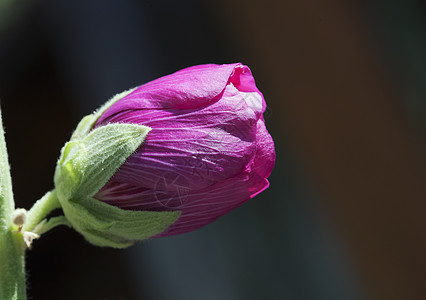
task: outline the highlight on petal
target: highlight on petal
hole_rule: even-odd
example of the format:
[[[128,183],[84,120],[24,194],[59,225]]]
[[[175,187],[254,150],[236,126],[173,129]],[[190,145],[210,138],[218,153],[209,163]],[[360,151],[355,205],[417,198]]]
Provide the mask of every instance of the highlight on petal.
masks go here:
[[[255,112],[258,117],[266,110],[266,103],[262,94],[255,85],[255,81],[253,77],[249,68],[241,64],[237,64],[234,68],[232,75],[231,73],[230,81],[238,90],[243,96],[246,100],[249,105]]]
[[[275,155],[274,143],[271,136],[267,130],[265,124],[263,120],[259,120],[257,124],[257,130],[256,153],[254,159],[253,170],[257,172],[260,176],[265,178],[269,177],[271,173],[274,166],[276,154]]]

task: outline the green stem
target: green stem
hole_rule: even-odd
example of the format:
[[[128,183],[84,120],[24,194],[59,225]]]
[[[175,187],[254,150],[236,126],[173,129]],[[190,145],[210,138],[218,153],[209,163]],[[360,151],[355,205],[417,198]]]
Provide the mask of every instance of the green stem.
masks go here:
[[[14,233],[9,231],[0,235],[0,299],[9,300],[24,300],[26,299],[25,252],[26,247],[21,233]]]
[[[64,225],[70,227],[71,227],[71,225],[67,218],[64,216],[58,216],[56,217],[50,218],[48,221],[44,220],[37,225],[33,230],[32,232],[41,236],[44,233],[52,229],[57,226]]]
[[[25,270],[25,247],[23,237],[21,233],[16,233],[17,226],[12,223],[12,216],[14,209],[14,204],[10,171],[2,121],[0,108],[0,299],[9,300],[26,300]]]
[[[54,210],[61,207],[55,190],[54,190],[47,193],[40,199],[35,203],[31,209],[27,214],[26,221],[22,229],[25,238],[25,234],[29,232],[36,234],[40,236],[44,233],[52,229],[57,226],[61,225],[65,225],[71,228],[71,225],[66,217],[63,215],[47,219],[48,214]]]
[[[55,191],[54,189],[53,191],[46,193],[41,199],[36,202],[30,210],[27,215],[27,219],[23,227],[23,231],[31,231],[51,212],[55,209],[61,207]]]
[[[12,183],[10,173],[10,169],[9,165],[3,126],[2,124],[1,109],[0,107],[0,233],[6,232],[9,228],[12,223],[12,214],[14,210],[14,204],[12,188]]]

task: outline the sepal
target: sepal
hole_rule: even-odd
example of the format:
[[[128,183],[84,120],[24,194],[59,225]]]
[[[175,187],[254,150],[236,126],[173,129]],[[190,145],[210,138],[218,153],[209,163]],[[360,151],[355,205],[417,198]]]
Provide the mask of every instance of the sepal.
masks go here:
[[[82,234],[88,241],[95,245],[119,248],[124,248],[139,240],[143,240],[162,232],[180,216],[180,211],[167,212],[124,210],[92,198],[107,182],[130,155],[132,155],[143,142],[146,136],[151,129],[143,125],[131,124],[109,124],[99,127],[87,132],[88,128],[93,126],[94,115],[88,115],[80,122],[71,140],[63,147],[56,169],[54,178],[56,194],[66,218],[75,230]]]
[[[55,171],[55,184],[59,199],[66,199],[92,197],[99,189],[103,187],[125,161],[143,142],[151,128],[142,125],[130,124],[109,124],[92,130],[83,140],[74,140],[69,142],[63,147],[62,152]]]
[[[124,248],[130,246],[136,241],[145,240],[163,231],[174,222],[180,215],[180,211],[165,211],[161,212],[153,211],[140,211],[124,210],[117,207],[106,204],[94,198],[86,198],[67,201],[64,202],[63,208],[65,215],[73,226],[75,230],[82,234],[88,241],[97,246],[107,246],[117,248]]]

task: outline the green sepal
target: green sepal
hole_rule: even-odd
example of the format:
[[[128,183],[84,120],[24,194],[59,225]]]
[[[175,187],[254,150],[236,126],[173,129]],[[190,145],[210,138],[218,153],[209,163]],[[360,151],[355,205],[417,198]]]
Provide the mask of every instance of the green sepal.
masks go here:
[[[160,233],[177,220],[180,215],[180,211],[166,212],[124,210],[92,198],[107,182],[130,155],[132,155],[143,142],[146,136],[151,129],[143,125],[114,123],[92,129],[98,117],[98,112],[103,112],[103,107],[99,111],[82,119],[69,142],[63,147],[57,165],[54,178],[56,195],[62,207],[65,216],[68,222],[91,243],[98,246],[107,246],[117,248],[125,248],[137,241],[146,239]],[[109,103],[117,101],[113,98]]]
[[[125,161],[142,143],[151,128],[142,125],[132,124],[109,124],[97,128],[90,132],[84,139],[71,141],[63,147],[61,156],[58,162],[55,174],[55,184],[59,199],[66,199],[91,197],[99,191],[114,174],[117,170]]]
[[[136,241],[145,240],[163,231],[174,222],[175,222],[180,215],[180,211],[165,211],[161,212],[151,211],[139,211],[125,210],[110,205],[93,198],[85,198],[76,200],[64,201],[63,206],[64,214],[73,226],[75,230],[82,234],[91,243],[98,246],[107,246],[117,248],[124,248],[130,246]]]
[[[91,114],[86,116],[80,121],[72,135],[70,141],[76,140],[80,140],[85,138],[84,137],[88,135],[91,129],[92,129],[98,118],[95,114]]]

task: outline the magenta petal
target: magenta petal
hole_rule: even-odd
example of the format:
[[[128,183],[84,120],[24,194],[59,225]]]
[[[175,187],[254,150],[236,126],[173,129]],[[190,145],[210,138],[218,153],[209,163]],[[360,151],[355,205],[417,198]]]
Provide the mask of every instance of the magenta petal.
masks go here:
[[[234,178],[229,179],[207,188],[196,192],[191,192],[178,209],[182,212],[181,216],[170,226],[163,232],[157,235],[156,237],[175,235],[192,231],[208,224],[246,202],[269,186],[269,182],[265,178],[255,177],[247,178],[241,175]]]
[[[97,122],[101,124],[104,120],[117,113],[126,110],[155,108],[159,109],[170,108],[180,109],[195,108],[206,105],[218,96],[224,90],[231,75],[235,67],[240,64],[224,65],[216,65],[210,64],[184,69],[142,85],[110,107],[101,117]]]
[[[268,187],[269,183],[266,178],[270,175],[275,161],[274,143],[266,128],[262,114],[267,107],[262,94],[257,88],[249,68],[241,64],[229,65],[203,65],[188,68],[145,84],[119,100],[105,111],[96,123],[96,127],[112,123],[133,123],[149,126],[151,129],[142,145],[119,169],[110,180],[94,197],[101,201],[125,209],[162,211],[167,210],[179,210],[181,214],[177,221],[158,236],[172,235],[191,231],[209,223],[250,199]]]
[[[255,173],[243,172],[242,174],[217,183],[204,189],[196,190],[192,190],[188,187],[175,185],[173,181],[178,175],[173,176],[173,174],[166,178],[164,183],[174,186],[174,190],[168,192],[160,190],[162,186],[158,186],[159,189],[146,189],[140,188],[126,184],[110,183],[99,193],[95,197],[100,200],[124,209],[143,210],[177,210],[181,211],[181,215],[176,222],[163,232],[156,236],[165,236],[178,234],[188,232],[203,226],[215,220],[256,195],[268,187],[269,183],[265,178],[260,177]]]
[[[258,118],[263,114],[266,109],[266,103],[262,94],[255,85],[255,81],[251,73],[250,69],[246,66],[239,64],[234,67],[233,72],[230,78],[230,82],[237,88],[244,97],[246,101],[256,114]]]
[[[265,124],[263,120],[259,120],[257,124],[257,131],[256,152],[254,160],[253,171],[257,172],[261,177],[265,178],[269,177],[271,173],[275,163],[275,159],[276,155],[275,152],[274,143],[271,136],[268,132],[266,128]]]
[[[123,122],[143,124],[152,128],[141,148],[127,160],[114,176],[115,181],[126,183],[149,188],[155,185],[165,172],[171,172],[179,174],[179,180],[188,182],[192,188],[200,189],[241,173],[251,161],[256,149],[256,117],[233,86],[228,86],[223,93],[221,100],[203,108],[198,109],[174,110],[147,110],[142,113],[136,110],[123,112],[110,117],[108,122]],[[240,103],[236,107],[235,103]]]

